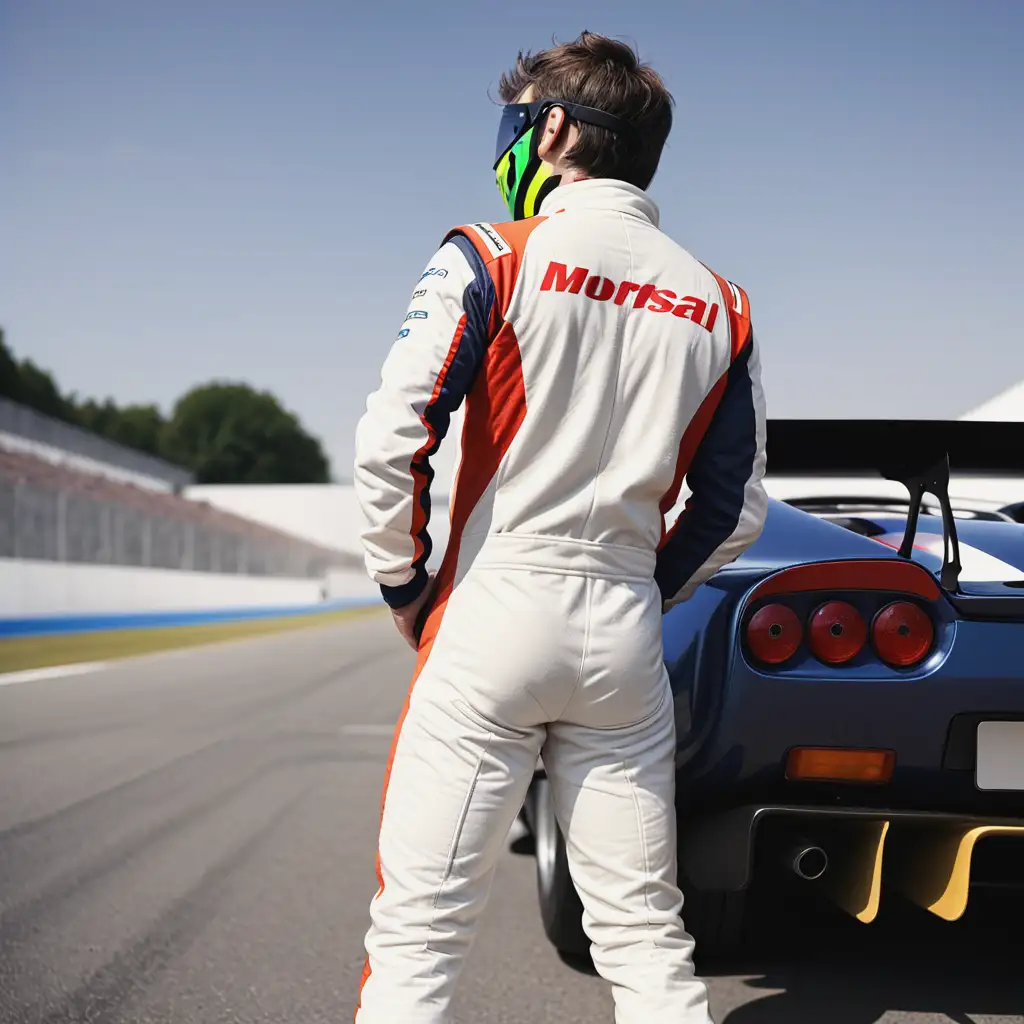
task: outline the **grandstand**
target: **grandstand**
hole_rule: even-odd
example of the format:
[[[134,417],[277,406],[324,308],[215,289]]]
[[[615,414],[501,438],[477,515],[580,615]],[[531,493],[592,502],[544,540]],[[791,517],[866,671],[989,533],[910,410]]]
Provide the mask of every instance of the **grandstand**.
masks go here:
[[[361,561],[350,553],[323,546],[179,494],[193,478],[181,468],[98,437],[5,400],[0,400],[0,558],[272,577],[321,578],[330,571],[360,569]]]
[[[41,460],[109,478],[129,482],[148,489],[178,492],[193,481],[192,474],[180,466],[113,442],[81,428],[43,414],[33,409],[5,398],[0,398],[0,449],[29,454]]]

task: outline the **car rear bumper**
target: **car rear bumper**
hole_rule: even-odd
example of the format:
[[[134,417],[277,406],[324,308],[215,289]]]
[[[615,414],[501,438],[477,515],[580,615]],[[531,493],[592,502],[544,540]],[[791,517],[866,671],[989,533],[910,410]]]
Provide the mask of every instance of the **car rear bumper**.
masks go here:
[[[692,888],[707,891],[738,891],[747,888],[762,866],[794,866],[793,851],[813,847],[828,866],[812,881],[835,903],[866,924],[877,916],[883,889],[901,894],[937,916],[952,921],[964,914],[970,890],[982,883],[1024,888],[1024,816],[1002,818],[922,811],[850,807],[824,807],[754,804],[682,821],[679,849],[680,877]]]

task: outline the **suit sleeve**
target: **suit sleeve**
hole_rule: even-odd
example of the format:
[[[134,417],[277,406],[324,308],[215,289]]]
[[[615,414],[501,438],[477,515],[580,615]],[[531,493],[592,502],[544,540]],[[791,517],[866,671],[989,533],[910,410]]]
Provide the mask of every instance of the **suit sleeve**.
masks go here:
[[[380,587],[385,602],[394,609],[410,603],[422,594],[429,580],[426,567],[432,548],[428,527],[430,516],[430,487],[434,474],[429,462],[447,432],[451,414],[459,408],[485,357],[494,288],[485,265],[469,241],[458,235],[439,249],[416,286],[399,333],[384,363],[379,388],[370,395],[356,431],[354,486],[365,524],[361,534],[367,571]]]
[[[655,575],[666,608],[690,598],[698,586],[745,551],[760,535],[767,515],[768,499],[763,483],[766,464],[765,402],[761,384],[759,352],[754,333],[731,364],[720,401],[685,476],[691,495],[671,534],[658,553]]]

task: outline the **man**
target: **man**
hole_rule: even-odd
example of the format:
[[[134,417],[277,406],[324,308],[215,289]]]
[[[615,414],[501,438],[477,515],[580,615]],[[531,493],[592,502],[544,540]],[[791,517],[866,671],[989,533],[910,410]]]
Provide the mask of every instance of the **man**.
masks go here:
[[[747,297],[659,231],[657,207],[646,194],[671,125],[671,98],[659,77],[623,44],[586,32],[576,41],[524,58],[501,81],[503,109],[494,167],[512,222],[471,224],[451,231],[416,285],[404,322],[358,428],[355,482],[366,518],[365,559],[403,636],[419,651],[412,686],[395,734],[382,802],[378,873],[356,1024],[443,1024],[507,834],[523,801],[540,754],[549,778],[597,969],[612,985],[618,1024],[708,1024],[707,988],[695,976],[675,877],[674,718],[661,641],[662,608],[682,600],[757,538],[765,517],[763,396]],[[435,581],[427,576],[430,461],[462,399],[466,399],[462,457],[454,491],[449,545]],[[674,506],[684,476],[693,495],[675,527],[666,533],[663,515]]]

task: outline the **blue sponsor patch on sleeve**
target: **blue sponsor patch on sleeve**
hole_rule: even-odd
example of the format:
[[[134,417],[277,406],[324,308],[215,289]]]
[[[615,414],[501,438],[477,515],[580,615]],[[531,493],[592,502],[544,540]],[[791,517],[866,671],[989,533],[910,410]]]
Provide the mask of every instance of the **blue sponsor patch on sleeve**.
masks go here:
[[[407,314],[405,320],[418,319],[427,319],[428,315],[427,311],[421,310],[413,310]]]

